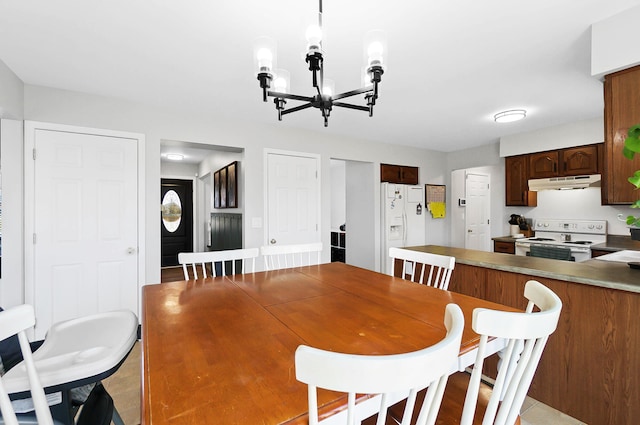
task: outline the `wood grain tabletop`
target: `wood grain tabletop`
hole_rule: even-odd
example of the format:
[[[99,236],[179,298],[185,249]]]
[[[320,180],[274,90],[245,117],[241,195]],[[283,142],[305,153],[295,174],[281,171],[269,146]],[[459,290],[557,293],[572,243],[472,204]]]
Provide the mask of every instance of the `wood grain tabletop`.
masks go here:
[[[436,343],[446,335],[443,320],[445,307],[449,303],[459,304],[466,316],[461,354],[477,347],[479,337],[470,328],[473,309],[479,307],[513,310],[507,307],[449,291],[444,291],[341,263],[331,263],[315,266],[213,278],[148,285],[143,288],[142,327],[143,367],[142,424],[305,424],[307,409],[307,387],[295,379],[294,356],[296,348],[302,344],[329,350],[358,354],[392,354],[417,350]],[[346,403],[342,394],[320,390],[319,402],[327,412]]]

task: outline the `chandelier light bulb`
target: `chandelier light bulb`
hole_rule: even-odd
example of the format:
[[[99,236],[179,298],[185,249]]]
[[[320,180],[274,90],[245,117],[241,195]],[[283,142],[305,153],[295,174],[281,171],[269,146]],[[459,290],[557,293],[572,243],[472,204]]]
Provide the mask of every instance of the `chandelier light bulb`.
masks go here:
[[[277,69],[275,72],[275,76],[273,81],[274,91],[281,93],[288,93],[288,90],[290,78],[290,73],[283,69]]]
[[[308,46],[308,52],[319,51],[321,50],[322,32],[321,28],[316,25],[312,25],[307,28],[305,35],[307,40]]]
[[[375,41],[370,44],[367,51],[368,55],[368,61],[370,66],[378,65],[382,65],[383,61],[383,54],[384,50],[383,46],[381,42]]]
[[[260,48],[257,53],[257,58],[259,70],[262,72],[269,72],[272,70],[273,62],[273,54],[270,49],[264,48]]]
[[[329,79],[324,79],[323,89],[322,90],[322,94],[328,96],[333,96],[335,93],[335,83],[333,80]]]

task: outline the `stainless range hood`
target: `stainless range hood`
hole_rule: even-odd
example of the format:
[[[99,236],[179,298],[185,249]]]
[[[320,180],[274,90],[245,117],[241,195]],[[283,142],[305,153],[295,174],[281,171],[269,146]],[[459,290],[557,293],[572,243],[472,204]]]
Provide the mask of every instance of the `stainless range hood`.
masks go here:
[[[601,176],[599,173],[594,175],[569,176],[565,177],[556,177],[540,179],[532,179],[528,181],[530,191],[553,190],[578,189],[582,189],[590,187],[601,187]]]

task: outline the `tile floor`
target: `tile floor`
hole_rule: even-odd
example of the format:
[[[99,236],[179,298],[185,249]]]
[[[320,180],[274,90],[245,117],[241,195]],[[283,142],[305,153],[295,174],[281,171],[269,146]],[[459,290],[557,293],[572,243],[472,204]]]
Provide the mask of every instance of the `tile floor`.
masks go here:
[[[140,341],[135,346],[125,362],[117,372],[102,383],[113,398],[116,407],[126,425],[140,425],[140,408],[141,362]],[[522,425],[582,425],[585,424],[528,397],[523,406]]]

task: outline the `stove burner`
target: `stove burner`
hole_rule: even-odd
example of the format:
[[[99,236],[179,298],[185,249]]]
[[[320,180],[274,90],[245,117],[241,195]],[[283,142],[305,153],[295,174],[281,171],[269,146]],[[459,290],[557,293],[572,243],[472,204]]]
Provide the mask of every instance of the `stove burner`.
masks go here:
[[[566,243],[582,245],[588,245],[592,244],[592,241],[567,241],[563,243]]]
[[[550,238],[546,238],[539,237],[535,238],[529,239],[529,241],[554,241],[554,239]]]

